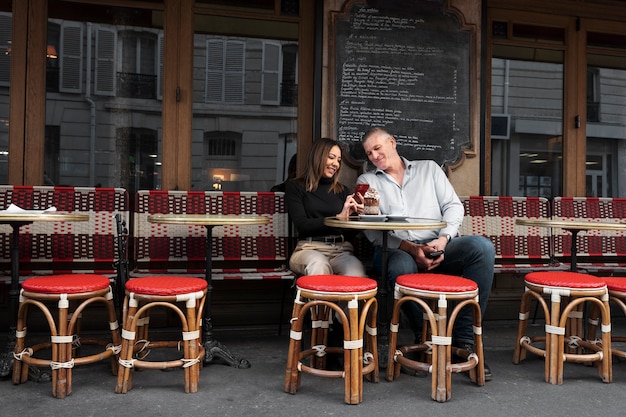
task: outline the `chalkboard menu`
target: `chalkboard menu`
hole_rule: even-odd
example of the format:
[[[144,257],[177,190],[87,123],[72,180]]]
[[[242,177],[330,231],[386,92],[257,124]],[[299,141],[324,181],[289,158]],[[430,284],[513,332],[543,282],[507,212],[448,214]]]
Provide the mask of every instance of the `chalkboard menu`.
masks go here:
[[[358,160],[367,160],[360,142],[364,133],[374,126],[383,127],[397,139],[399,153],[409,159],[432,159],[441,164],[453,164],[461,158],[463,150],[470,144],[469,71],[470,32],[460,29],[457,17],[444,12],[442,2],[438,0],[372,0],[351,3],[348,12],[334,17],[335,51],[335,123],[337,139],[345,143],[351,156]]]

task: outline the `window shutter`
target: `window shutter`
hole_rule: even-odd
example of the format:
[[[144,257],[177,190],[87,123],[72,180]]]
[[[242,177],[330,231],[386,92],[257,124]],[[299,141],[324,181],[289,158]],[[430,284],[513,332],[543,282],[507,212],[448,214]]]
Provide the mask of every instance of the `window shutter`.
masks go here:
[[[59,91],[70,93],[80,93],[82,90],[82,64],[83,32],[83,27],[81,23],[75,22],[64,22],[61,29],[61,38],[60,69],[61,77]]]
[[[226,45],[225,65],[224,96],[224,102],[230,104],[243,104],[244,86],[244,63],[245,43],[240,41],[228,41]]]
[[[96,31],[95,66],[95,83],[94,92],[99,95],[114,96],[116,84],[115,50],[117,39],[116,32],[99,26]]]
[[[157,61],[157,98],[162,101],[163,97],[163,78],[164,56],[164,36],[161,31],[158,36],[157,49],[158,47],[157,54],[158,52]]]
[[[244,63],[245,43],[240,41],[209,40],[207,42],[206,87],[205,101],[232,104],[243,104],[244,84]]]
[[[209,40],[207,43],[206,81],[205,92],[205,102],[221,102],[223,101],[224,49],[224,42],[221,40]]]
[[[2,13],[0,15],[0,85],[5,86],[9,86],[10,82],[11,56],[10,49],[12,46],[11,42],[12,34],[12,17],[10,14]]]
[[[280,44],[272,42],[263,42],[263,62],[262,67],[261,104],[270,105],[280,105],[280,81],[281,77],[280,73],[281,67],[281,48]]]

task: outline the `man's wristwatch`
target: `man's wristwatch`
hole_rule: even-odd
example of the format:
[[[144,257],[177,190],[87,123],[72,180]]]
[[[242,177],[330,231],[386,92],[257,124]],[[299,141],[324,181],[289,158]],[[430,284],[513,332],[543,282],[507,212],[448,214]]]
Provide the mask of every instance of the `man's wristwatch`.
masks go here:
[[[452,238],[453,237],[449,234],[443,235],[446,237],[448,244]]]

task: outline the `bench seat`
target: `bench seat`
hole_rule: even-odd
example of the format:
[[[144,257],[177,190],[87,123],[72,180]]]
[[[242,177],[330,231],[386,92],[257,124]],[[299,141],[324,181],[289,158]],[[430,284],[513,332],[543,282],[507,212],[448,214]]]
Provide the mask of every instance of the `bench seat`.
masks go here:
[[[128,224],[130,214],[127,190],[120,188],[44,186],[22,186],[0,185],[0,209],[5,209],[12,203],[24,209],[46,209],[54,206],[59,211],[64,211],[88,214],[90,220],[82,222],[36,222],[21,226],[19,230],[20,276],[70,273],[75,272],[111,275],[116,273],[114,262],[119,256],[118,249],[116,215]],[[4,273],[1,279],[5,282],[10,282],[12,227],[3,223],[0,227],[0,263]]]
[[[499,274],[525,274],[533,271],[566,269],[564,265],[554,259],[553,254],[550,231],[546,228],[515,225],[516,218],[528,218],[549,219],[551,211],[549,199],[539,197],[480,196],[460,196],[465,210],[464,220],[459,232],[462,235],[481,235],[490,239],[494,245],[496,256],[494,273]]]
[[[133,253],[131,277],[159,273],[204,275],[206,239],[206,226],[189,225],[153,224],[146,219],[152,214],[189,214],[260,215],[270,217],[270,222],[264,225],[216,226],[212,233],[212,280],[294,280],[295,274],[287,268],[289,239],[288,217],[283,192],[246,192],[141,190],[137,192],[135,204],[133,232]]]
[[[626,273],[626,231],[616,230],[590,230],[579,232],[577,236],[577,268],[581,271],[601,275],[621,274]],[[553,219],[558,220],[571,220],[595,222],[624,222],[626,218],[626,198],[569,197],[555,197],[553,203]],[[571,255],[572,234],[565,230],[556,228],[551,231],[554,235],[554,256],[562,262],[567,262]]]

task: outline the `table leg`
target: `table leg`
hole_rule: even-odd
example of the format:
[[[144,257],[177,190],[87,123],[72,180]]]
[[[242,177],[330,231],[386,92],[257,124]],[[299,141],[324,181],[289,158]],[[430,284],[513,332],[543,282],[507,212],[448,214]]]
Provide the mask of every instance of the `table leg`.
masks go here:
[[[208,284],[203,319],[203,336],[205,352],[204,364],[210,363],[215,359],[220,359],[226,362],[230,365],[237,368],[248,368],[252,365],[245,359],[240,359],[235,356],[222,344],[213,338],[213,328],[211,316],[212,298],[212,230],[214,226],[206,225],[207,232],[206,243],[206,263],[205,278]]]
[[[379,366],[385,368],[387,366],[389,343],[389,302],[388,279],[387,275],[388,268],[387,264],[388,252],[388,233],[383,230],[383,236],[381,258],[381,275],[378,284],[378,301],[379,305],[378,314],[378,345]]]
[[[572,233],[571,252],[571,260],[570,271],[572,272],[576,272],[577,270],[577,236],[580,230],[573,229],[569,231]]]
[[[17,315],[19,295],[19,227],[25,223],[10,223],[12,228],[11,255],[11,286],[9,292],[9,330],[6,348],[0,354],[0,377],[5,377],[11,374],[13,366],[13,353],[15,346],[15,335],[17,324]]]

